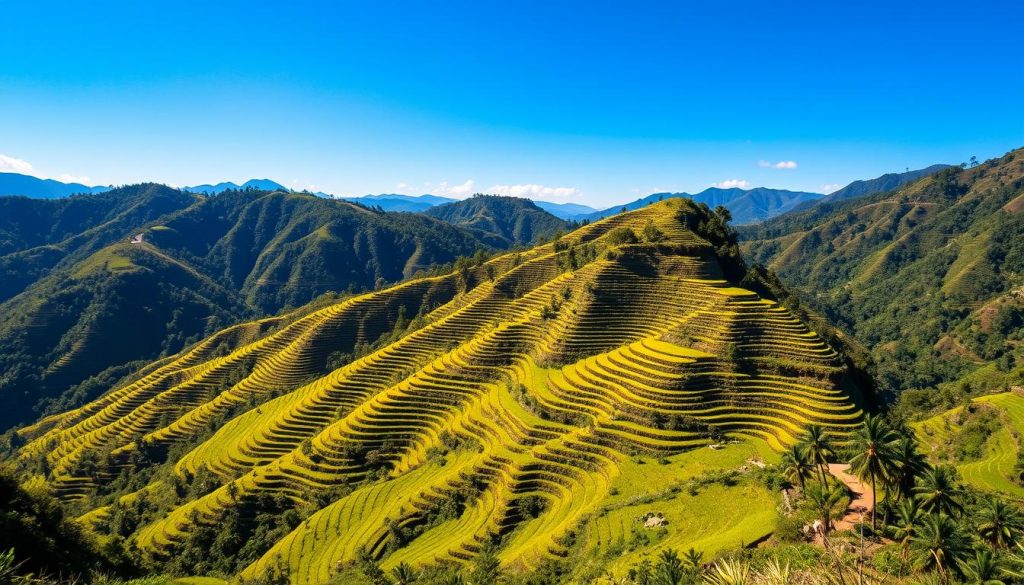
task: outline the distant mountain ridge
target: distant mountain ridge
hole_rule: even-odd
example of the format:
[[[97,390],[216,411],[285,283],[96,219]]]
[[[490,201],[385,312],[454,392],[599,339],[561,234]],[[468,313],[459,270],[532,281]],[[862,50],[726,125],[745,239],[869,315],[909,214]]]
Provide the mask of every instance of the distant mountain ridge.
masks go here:
[[[736,188],[724,189],[712,187],[696,194],[682,193],[655,193],[628,203],[610,208],[577,218],[593,221],[612,215],[624,209],[631,211],[665,199],[684,197],[714,207],[721,205],[729,209],[732,214],[734,223],[738,225],[753,223],[775,217],[793,209],[799,204],[820,199],[823,195],[819,193],[792,191],[760,187],[747,190]]]
[[[238,190],[253,189],[263,191],[283,191],[288,192],[292,190],[270,179],[251,179],[240,185],[233,182],[222,182],[214,185],[206,184],[195,186],[186,186],[181,188],[181,190],[193,193],[218,194],[230,190]]]
[[[0,196],[23,196],[42,199],[53,199],[66,197],[75,194],[96,194],[111,190],[110,186],[88,186],[78,183],[66,183],[52,179],[43,179],[33,176],[15,173],[0,173]]]
[[[492,195],[476,195],[471,198],[431,208],[424,214],[478,233],[483,241],[497,247],[509,247],[515,245],[531,244],[551,237],[568,228],[567,223],[542,209],[529,199]]]

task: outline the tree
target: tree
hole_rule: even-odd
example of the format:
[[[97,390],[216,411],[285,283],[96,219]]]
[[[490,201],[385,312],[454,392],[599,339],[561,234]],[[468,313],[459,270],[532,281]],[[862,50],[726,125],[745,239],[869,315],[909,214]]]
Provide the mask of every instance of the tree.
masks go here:
[[[834,456],[835,452],[830,440],[822,427],[815,424],[811,424],[806,428],[805,432],[801,438],[800,443],[805,451],[812,464],[818,466],[821,483],[826,484],[826,468],[829,458]]]
[[[808,457],[804,448],[800,444],[791,446],[789,450],[784,453],[782,457],[782,463],[784,472],[790,481],[796,481],[803,492],[805,485],[805,481],[813,476],[813,472],[814,466]]]
[[[912,497],[914,488],[917,478],[931,468],[926,457],[920,450],[916,439],[912,433],[905,433],[898,441],[892,451],[896,466],[895,473],[891,480],[891,484],[899,498]]]
[[[1004,581],[999,578],[1004,572],[1002,564],[992,551],[986,550],[976,551],[974,557],[960,563],[960,569],[966,578],[964,582],[970,585],[1005,585]]]
[[[963,513],[963,507],[960,501],[960,491],[956,485],[956,470],[950,466],[941,466],[926,471],[921,477],[920,485],[914,487],[914,492],[920,500],[922,508],[928,513],[937,514],[945,514],[951,516]]]
[[[936,570],[948,580],[948,571],[952,568],[956,568],[959,561],[965,558],[970,550],[970,539],[950,516],[943,514],[932,514],[925,517],[920,527],[911,539],[911,549],[915,555],[915,563],[918,569],[925,570]]]
[[[656,585],[682,585],[683,581],[686,576],[686,572],[680,559],[676,551],[672,549],[665,549],[660,553],[655,570],[653,583]]]
[[[691,571],[694,575],[699,574],[703,567],[703,560],[704,556],[702,552],[698,551],[691,547],[683,555],[683,562],[687,569]]]
[[[395,581],[395,585],[410,585],[417,581],[417,576],[413,568],[407,562],[402,562],[391,571]]]
[[[832,519],[842,511],[847,502],[847,493],[826,483],[811,484],[806,493],[807,500],[816,512],[823,525],[823,535],[827,536],[831,528]]]
[[[497,557],[495,546],[491,543],[487,543],[482,549],[475,559],[473,565],[469,580],[472,585],[495,585],[501,576],[500,566],[500,562]]]
[[[994,549],[1004,549],[1009,547],[1016,539],[1024,525],[1024,521],[1019,511],[999,498],[992,498],[974,515],[978,522],[977,528],[979,536]]]
[[[909,549],[910,543],[925,516],[918,500],[912,497],[902,499],[897,505],[896,512],[896,523],[893,527],[894,539],[900,542],[905,560],[909,554]]]
[[[864,424],[855,431],[851,438],[851,445],[854,455],[850,461],[851,471],[861,479],[870,481],[872,492],[872,530],[877,531],[876,511],[877,497],[876,487],[878,479],[886,480],[893,476],[895,471],[894,445],[897,440],[896,434],[880,418],[869,415],[864,419]]]

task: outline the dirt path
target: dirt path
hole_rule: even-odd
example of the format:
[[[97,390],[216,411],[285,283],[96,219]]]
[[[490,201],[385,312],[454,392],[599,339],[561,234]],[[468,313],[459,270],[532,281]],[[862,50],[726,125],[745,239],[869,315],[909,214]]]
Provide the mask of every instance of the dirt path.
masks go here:
[[[864,484],[855,476],[849,473],[850,464],[829,464],[828,469],[831,474],[847,486],[854,495],[854,499],[850,503],[843,518],[835,522],[835,529],[840,530],[852,529],[859,525],[862,512],[866,517],[872,509],[872,491],[870,486]]]

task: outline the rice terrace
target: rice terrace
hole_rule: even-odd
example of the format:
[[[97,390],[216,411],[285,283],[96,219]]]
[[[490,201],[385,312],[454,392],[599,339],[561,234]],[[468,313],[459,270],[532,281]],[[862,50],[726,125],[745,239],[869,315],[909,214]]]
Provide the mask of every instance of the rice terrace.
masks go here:
[[[1014,24],[1024,21],[1024,6],[996,0],[971,4],[756,2],[537,3],[179,2],[39,3],[5,6],[0,73],[0,394],[0,585],[1024,585],[1024,65]]]

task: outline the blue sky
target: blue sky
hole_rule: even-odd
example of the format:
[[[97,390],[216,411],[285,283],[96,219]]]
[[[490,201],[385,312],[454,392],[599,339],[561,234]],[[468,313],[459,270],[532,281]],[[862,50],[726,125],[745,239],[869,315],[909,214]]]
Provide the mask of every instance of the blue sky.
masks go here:
[[[179,185],[269,177],[291,186],[348,195],[385,192],[462,194],[490,190],[602,206],[661,190],[697,191],[716,183],[818,191],[903,168],[997,156],[1024,143],[1024,49],[1020,44],[1024,2],[1000,2],[527,2],[58,2],[3,2],[0,23],[0,169],[103,184],[154,180]]]

